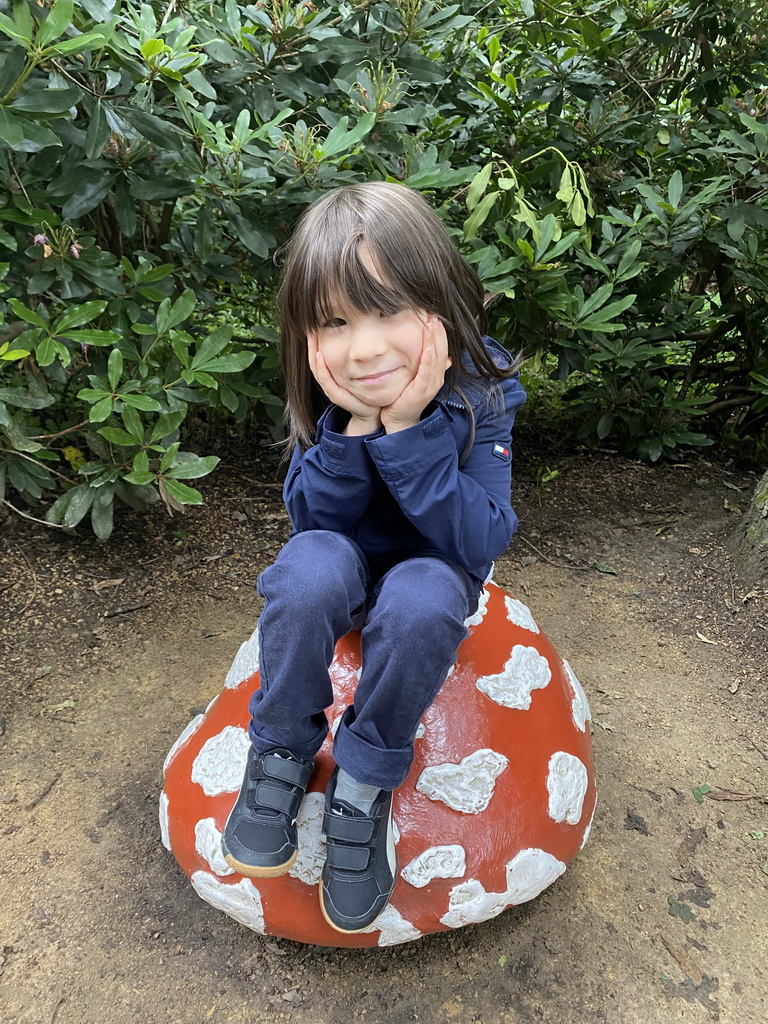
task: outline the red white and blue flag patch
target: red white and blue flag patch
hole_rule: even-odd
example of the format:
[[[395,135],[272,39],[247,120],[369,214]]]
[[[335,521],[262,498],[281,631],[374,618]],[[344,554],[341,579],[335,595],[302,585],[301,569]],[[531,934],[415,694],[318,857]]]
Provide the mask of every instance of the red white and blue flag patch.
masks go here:
[[[510,460],[510,447],[502,442],[494,442],[493,447],[493,455],[505,461]]]

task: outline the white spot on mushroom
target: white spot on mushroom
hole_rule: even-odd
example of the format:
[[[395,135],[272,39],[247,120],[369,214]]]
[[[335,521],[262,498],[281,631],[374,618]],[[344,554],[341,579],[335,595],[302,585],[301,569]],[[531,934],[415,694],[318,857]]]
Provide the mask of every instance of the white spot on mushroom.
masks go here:
[[[448,912],[440,919],[442,923],[453,928],[461,927],[469,924],[481,922],[496,916],[504,910],[507,905],[505,898],[506,893],[488,893],[477,879],[471,879],[454,887],[450,892]]]
[[[476,612],[471,616],[464,620],[464,625],[466,629],[480,624],[487,611],[487,604],[491,593],[485,588],[480,596]]]
[[[230,668],[225,680],[225,688],[236,688],[259,670],[259,641],[258,623],[250,638],[241,645]]]
[[[191,779],[202,787],[206,796],[214,796],[225,793],[238,791],[241,785],[250,743],[247,733],[244,729],[233,726],[226,726],[222,732],[206,741],[192,765]]]
[[[393,837],[395,845],[399,843],[401,838],[401,834],[397,822],[393,819],[392,821]]]
[[[337,732],[343,717],[344,712],[342,711],[334,720],[330,728],[330,733],[333,738],[335,738]]]
[[[509,906],[525,902],[536,897],[565,871],[566,865],[543,850],[537,849],[527,849],[519,853],[506,867],[506,891],[499,893],[487,892],[478,880],[471,879],[454,887],[450,892],[448,912],[441,918],[441,923],[453,928],[484,921],[496,916]]]
[[[423,737],[425,733],[426,729],[425,725],[421,722],[418,727],[415,735],[415,739],[419,739]]]
[[[547,784],[549,796],[548,814],[556,821],[574,825],[579,823],[581,817],[583,802],[588,786],[588,774],[585,766],[578,757],[565,752],[560,751],[553,754],[549,762]]]
[[[486,809],[493,794],[496,779],[508,765],[508,758],[485,747],[468,755],[459,763],[446,763],[424,769],[416,782],[416,789],[433,800],[440,800],[456,811],[476,814]]]
[[[169,751],[163,765],[163,773],[165,774],[171,762],[179,750],[186,741],[197,729],[200,725],[203,719],[203,715],[199,714],[190,721],[185,727],[182,732]]]
[[[203,871],[198,871],[192,875],[191,882],[195,890],[201,898],[217,909],[222,911],[247,927],[261,934],[265,934],[265,925],[260,893],[249,879],[244,878],[237,884],[226,883]]]
[[[465,849],[460,845],[434,846],[425,850],[411,861],[401,872],[402,877],[414,887],[422,888],[435,878],[444,878],[463,877],[466,871]]]
[[[591,720],[591,713],[586,695],[580,683],[568,662],[564,660],[563,663],[568,681],[572,691],[573,697],[571,706],[573,719],[578,729],[584,733],[587,721]]]
[[[591,832],[592,824],[594,819],[596,808],[596,802],[595,802],[590,819],[585,829],[580,848],[582,851],[589,838]]]
[[[369,933],[380,931],[378,946],[388,946],[414,940],[421,937],[422,933],[418,930],[399,913],[392,904],[388,904],[375,923],[363,931]]]
[[[533,690],[547,687],[552,675],[548,661],[533,647],[515,645],[509,659],[500,673],[479,677],[476,682],[477,688],[495,702],[506,707],[525,710],[531,707],[531,694]]]
[[[507,619],[515,625],[537,634],[541,633],[528,607],[520,601],[509,596],[505,596],[505,603],[507,611]]]
[[[207,818],[198,821],[195,827],[195,850],[206,862],[216,875],[224,876],[235,873],[227,863],[222,850],[221,841],[222,837],[213,818]]]
[[[564,873],[567,865],[542,849],[530,848],[520,852],[507,866],[507,897],[510,905],[517,905],[532,900]]]
[[[168,811],[169,803],[168,796],[163,791],[160,796],[159,807],[159,824],[162,844],[170,853],[171,847],[169,835],[169,815]]]
[[[321,829],[325,802],[324,794],[317,792],[306,793],[297,817],[298,855],[296,860],[288,873],[308,885],[316,885],[320,882],[322,870],[326,857],[326,841]]]

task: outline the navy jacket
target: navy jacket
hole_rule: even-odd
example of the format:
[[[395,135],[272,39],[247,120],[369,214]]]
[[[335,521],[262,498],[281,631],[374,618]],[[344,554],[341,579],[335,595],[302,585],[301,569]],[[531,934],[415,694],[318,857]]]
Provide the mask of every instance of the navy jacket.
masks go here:
[[[472,433],[467,407],[457,391],[448,392],[430,405],[417,425],[391,434],[381,431],[367,436],[346,436],[342,433],[350,414],[330,404],[318,422],[317,444],[305,451],[298,446],[293,455],[282,494],[295,532],[318,529],[344,533],[360,546],[376,574],[406,558],[434,553],[461,566],[482,581],[489,575],[493,559],[507,548],[518,521],[510,503],[511,477],[511,432],[516,413],[527,397],[516,376],[497,382],[462,380],[462,390],[473,410],[476,423],[474,441],[468,457],[460,462]],[[498,366],[511,366],[511,355],[497,343],[487,337],[483,339]]]

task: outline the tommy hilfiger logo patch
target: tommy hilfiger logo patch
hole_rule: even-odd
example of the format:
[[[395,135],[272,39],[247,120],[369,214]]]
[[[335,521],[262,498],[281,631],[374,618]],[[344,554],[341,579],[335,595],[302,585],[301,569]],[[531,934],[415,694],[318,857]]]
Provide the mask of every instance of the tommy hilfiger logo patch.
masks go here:
[[[493,455],[505,461],[509,461],[510,457],[510,447],[504,443],[498,442],[493,442]]]

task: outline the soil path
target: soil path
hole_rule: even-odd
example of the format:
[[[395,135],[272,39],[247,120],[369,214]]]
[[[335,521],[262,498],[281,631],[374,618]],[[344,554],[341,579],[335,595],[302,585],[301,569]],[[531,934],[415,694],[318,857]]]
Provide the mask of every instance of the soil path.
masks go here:
[[[508,554],[497,563],[496,581],[521,597],[582,681],[592,705],[599,800],[591,841],[562,878],[538,899],[486,923],[396,947],[359,951],[309,947],[253,934],[201,902],[160,843],[156,810],[164,756],[188,720],[218,692],[236,650],[252,629],[260,604],[251,584],[288,536],[277,484],[219,473],[207,487],[206,506],[170,524],[159,516],[126,517],[113,544],[53,533],[17,519],[0,522],[0,611],[5,623],[0,669],[0,1016],[2,1024],[103,1024],[226,1022],[489,1024],[660,1024],[717,1020],[730,1024],[768,1021],[768,671],[768,585],[747,589],[732,574],[722,545],[755,481],[697,459],[686,466],[650,469],[618,458],[578,458],[561,463],[547,490],[519,479],[515,498],[523,525]]]

